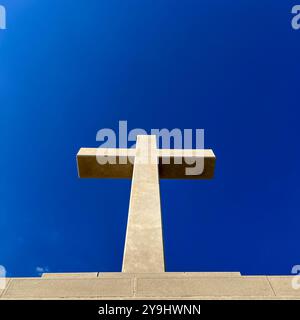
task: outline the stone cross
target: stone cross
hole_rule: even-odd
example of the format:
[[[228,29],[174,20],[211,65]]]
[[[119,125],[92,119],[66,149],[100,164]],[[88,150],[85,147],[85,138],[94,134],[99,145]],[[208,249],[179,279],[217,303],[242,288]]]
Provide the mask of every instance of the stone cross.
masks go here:
[[[212,150],[208,149],[156,149],[156,135],[139,135],[137,139],[136,148],[123,149],[105,148],[81,148],[77,155],[78,175],[82,178],[132,178],[131,191],[125,245],[123,259],[122,272],[131,273],[154,273],[165,272],[164,250],[163,239],[159,182],[159,178],[180,179],[208,179],[213,177],[215,161],[215,156]],[[198,175],[187,175],[186,170],[191,164],[195,164],[197,160],[203,162],[203,169]]]

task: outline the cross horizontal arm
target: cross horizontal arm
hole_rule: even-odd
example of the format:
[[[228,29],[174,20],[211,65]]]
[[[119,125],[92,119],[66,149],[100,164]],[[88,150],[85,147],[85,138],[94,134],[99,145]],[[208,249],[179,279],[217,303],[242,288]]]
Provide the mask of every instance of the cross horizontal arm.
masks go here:
[[[160,178],[171,179],[209,179],[213,177],[216,157],[211,149],[156,149],[156,156],[159,162],[159,172]],[[77,155],[77,161],[78,173],[80,178],[132,178],[134,158],[136,151],[135,149],[99,148],[81,148]],[[190,170],[190,174],[187,174],[188,170]]]

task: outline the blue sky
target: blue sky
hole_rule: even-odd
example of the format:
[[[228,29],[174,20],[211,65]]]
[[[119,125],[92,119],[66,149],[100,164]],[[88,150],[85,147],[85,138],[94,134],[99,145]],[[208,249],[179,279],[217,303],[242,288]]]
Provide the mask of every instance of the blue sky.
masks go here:
[[[300,264],[299,237],[300,218],[299,187],[299,66],[300,32],[291,28],[291,9],[295,2],[286,0],[203,1],[143,0],[76,0],[0,0],[7,10],[7,31],[0,30],[0,132],[1,136],[0,235],[0,265],[5,265],[9,276],[35,276],[44,270],[56,272],[120,271],[121,267],[130,189],[130,180],[81,180],[77,178],[75,155],[81,146],[96,147],[96,132],[102,128],[118,129],[118,120],[127,120],[129,129],[136,128],[205,128],[205,146],[213,149],[217,156],[215,179],[208,181],[161,181],[161,188],[166,264],[167,271],[239,271],[243,274],[290,274],[293,265]]]

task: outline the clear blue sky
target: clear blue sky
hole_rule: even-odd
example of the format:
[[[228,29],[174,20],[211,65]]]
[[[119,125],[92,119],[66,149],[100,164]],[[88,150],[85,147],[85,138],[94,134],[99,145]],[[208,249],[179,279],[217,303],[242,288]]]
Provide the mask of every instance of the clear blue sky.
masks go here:
[[[213,148],[218,158],[215,179],[210,181],[161,181],[161,188],[166,261],[167,271],[240,271],[244,274],[290,274],[292,266],[300,263],[299,238],[300,219],[299,112],[299,67],[300,32],[291,28],[291,9],[296,1],[252,0],[237,1],[185,0],[76,0],[0,0],[7,10],[7,31],[0,30],[0,132],[1,136],[0,235],[0,264],[5,266],[10,276],[35,276],[43,269],[52,272],[120,271],[121,267],[130,189],[130,180],[81,180],[77,177],[75,156],[81,146],[97,147],[96,132],[103,127],[117,129],[119,120],[128,120],[128,128],[205,128],[206,147]]]

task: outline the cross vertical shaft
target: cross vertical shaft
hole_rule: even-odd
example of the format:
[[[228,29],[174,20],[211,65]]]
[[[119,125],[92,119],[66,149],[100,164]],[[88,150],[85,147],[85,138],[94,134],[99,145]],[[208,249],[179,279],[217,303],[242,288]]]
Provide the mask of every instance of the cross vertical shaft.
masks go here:
[[[127,227],[123,261],[122,272],[133,273],[142,273],[165,272],[161,212],[159,183],[158,156],[156,145],[156,136],[138,136],[137,141],[133,172],[130,201]]]

